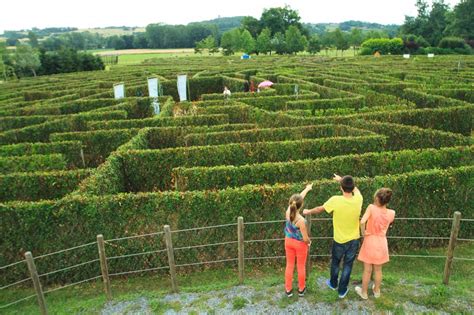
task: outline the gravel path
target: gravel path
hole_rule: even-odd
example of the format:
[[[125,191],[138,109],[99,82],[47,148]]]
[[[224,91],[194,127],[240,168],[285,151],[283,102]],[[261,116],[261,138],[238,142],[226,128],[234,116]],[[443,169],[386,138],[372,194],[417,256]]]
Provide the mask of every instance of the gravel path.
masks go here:
[[[154,298],[142,297],[130,301],[108,302],[100,313],[104,315],[119,314],[150,314],[163,313],[167,315],[184,314],[284,314],[331,314],[335,313],[350,314],[368,314],[380,312],[375,306],[373,297],[366,301],[362,301],[352,294],[342,300],[337,299],[336,293],[329,290],[324,283],[325,279],[318,277],[317,282],[321,294],[334,294],[334,302],[329,303],[318,301],[318,293],[308,292],[306,296],[302,298],[297,297],[287,298],[285,294],[283,285],[272,286],[263,290],[248,286],[237,286],[213,292],[169,294]],[[409,302],[405,302],[396,305],[397,309],[405,313],[435,313],[440,314],[439,310]]]

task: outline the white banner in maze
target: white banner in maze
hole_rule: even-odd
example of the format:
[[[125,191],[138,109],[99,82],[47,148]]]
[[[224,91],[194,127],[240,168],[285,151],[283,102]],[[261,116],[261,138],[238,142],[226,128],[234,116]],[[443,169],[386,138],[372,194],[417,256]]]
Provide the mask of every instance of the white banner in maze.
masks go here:
[[[180,101],[186,101],[187,99],[187,75],[178,75],[177,80],[177,85]]]
[[[115,84],[113,88],[114,88],[114,98],[116,99],[120,99],[125,97],[125,95],[124,84],[122,83],[118,84]]]
[[[158,97],[158,78],[148,78],[148,85],[149,97]]]

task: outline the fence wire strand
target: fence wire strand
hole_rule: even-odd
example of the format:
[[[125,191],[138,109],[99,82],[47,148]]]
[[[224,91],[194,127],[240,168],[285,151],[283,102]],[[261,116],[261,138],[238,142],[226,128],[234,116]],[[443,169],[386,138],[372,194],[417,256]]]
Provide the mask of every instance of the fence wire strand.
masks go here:
[[[446,257],[447,256],[431,255],[410,255],[394,254],[390,254],[390,257],[400,257],[417,258],[441,258],[445,259]]]
[[[73,283],[69,284],[59,287],[45,291],[44,294],[51,293],[60,290],[76,285],[90,281],[95,280],[102,277],[102,275],[98,275],[100,276],[93,277],[85,280],[83,280]]]
[[[169,266],[165,266],[163,267],[157,267],[145,269],[137,270],[128,271],[115,273],[109,274],[109,276],[116,276],[130,274],[143,272],[159,270],[165,269],[169,269]]]
[[[11,284],[6,285],[2,287],[0,287],[0,290],[5,289],[9,287],[15,286],[15,285],[26,282],[27,281],[31,280],[31,278],[26,278],[24,279]]]
[[[238,241],[227,241],[229,242],[224,242],[208,244],[197,245],[182,247],[175,248],[172,250],[181,250],[186,249],[201,248],[206,247],[223,245],[234,244],[238,243]]]
[[[28,296],[24,298],[20,299],[10,303],[3,305],[0,306],[0,309],[6,308],[13,305],[17,304],[28,299],[30,299],[34,297],[36,297],[36,295],[32,295]]]
[[[457,241],[461,241],[474,242],[474,239],[466,239],[458,238]]]
[[[229,224],[225,224],[213,226],[206,227],[202,227],[185,229],[176,230],[172,230],[171,233],[175,233],[193,231],[202,230],[215,228],[219,228],[233,226],[237,226],[237,223],[231,223]]]
[[[252,260],[269,259],[279,259],[286,258],[286,256],[266,256],[262,257],[245,257],[244,260]]]
[[[39,277],[47,276],[53,274],[60,272],[69,270],[75,268],[85,265],[100,261],[100,259],[96,259],[81,263],[71,266],[56,270],[39,275]]]
[[[144,237],[160,235],[164,234],[164,232],[162,231],[158,232],[155,232],[146,234],[130,236],[117,238],[105,240],[107,242],[112,242],[124,240],[139,238]]]
[[[465,261],[474,261],[474,258],[469,258],[457,257],[453,257],[454,260]]]
[[[239,260],[236,258],[232,258],[230,259],[217,260],[213,261],[199,262],[195,263],[181,264],[174,266],[177,267],[194,266],[207,264],[218,263],[234,261],[235,261]]]
[[[98,244],[95,242],[92,242],[88,243],[81,245],[65,249],[50,253],[34,257],[34,259],[38,259],[54,255],[65,252],[70,251],[76,249],[78,249],[96,244]]]
[[[143,255],[166,252],[167,250],[165,249],[160,250],[151,251],[136,253],[123,255],[117,256],[107,257],[106,259],[107,261],[116,259],[133,257]]]
[[[387,236],[388,239],[418,239],[435,240],[448,240],[451,238],[447,237],[422,237],[416,236],[410,237],[412,236]]]
[[[21,263],[26,263],[26,260],[22,260],[20,261],[6,265],[0,267],[0,270],[10,267],[17,265]]]

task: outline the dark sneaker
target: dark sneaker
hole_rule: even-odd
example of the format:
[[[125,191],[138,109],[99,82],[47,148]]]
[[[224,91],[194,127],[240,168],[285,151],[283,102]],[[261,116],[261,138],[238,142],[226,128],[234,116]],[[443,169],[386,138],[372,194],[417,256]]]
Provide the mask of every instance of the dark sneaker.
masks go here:
[[[344,298],[345,298],[349,291],[349,289],[345,289],[347,290],[342,294],[339,294],[339,298],[343,299]]]
[[[336,290],[337,288],[332,286],[330,282],[330,279],[327,279],[326,281],[326,285],[332,290]]]
[[[291,289],[290,291],[286,291],[286,294],[288,298],[292,297],[293,296],[293,292]]]
[[[304,296],[306,291],[306,287],[301,291],[298,290],[298,293],[299,297],[303,297]]]

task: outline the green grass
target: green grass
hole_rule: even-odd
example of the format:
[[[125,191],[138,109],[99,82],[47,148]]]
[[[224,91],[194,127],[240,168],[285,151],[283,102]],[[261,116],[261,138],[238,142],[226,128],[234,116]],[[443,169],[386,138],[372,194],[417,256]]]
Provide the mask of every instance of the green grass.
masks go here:
[[[400,305],[407,303],[412,303],[431,310],[450,312],[467,312],[466,306],[474,304],[474,289],[472,285],[472,276],[474,272],[474,262],[456,261],[449,286],[441,285],[444,265],[444,259],[423,259],[394,257],[384,268],[383,273],[382,297],[376,300],[370,297],[367,306],[376,311],[404,312]],[[160,298],[169,293],[170,287],[169,276],[165,274],[150,273],[126,279],[111,278],[114,301],[129,301],[145,296],[150,302],[150,308],[153,312],[162,313],[166,310],[172,309],[178,312],[183,308],[179,302],[163,302]],[[45,295],[50,314],[99,314],[106,302],[101,281],[96,281],[72,287]],[[245,285],[253,287],[257,293],[249,300],[238,297],[228,301],[235,310],[242,309],[249,303],[257,303],[261,301],[270,301],[282,289],[284,274],[284,261],[272,266],[261,266],[248,262],[246,266],[246,274]],[[238,285],[238,274],[236,268],[219,268],[221,269],[206,270],[179,275],[180,292],[211,293],[219,298],[219,291]],[[328,261],[317,260],[312,266],[307,284],[308,292],[305,297],[310,303],[325,302],[343,308],[353,301],[361,301],[352,289],[345,301],[340,301],[334,291],[316,288],[316,282],[328,276]],[[1,311],[3,314],[33,314],[39,312],[35,298]],[[34,293],[31,289],[1,290],[0,300],[5,303]],[[456,250],[457,257],[474,257],[474,245],[460,245]],[[355,262],[350,287],[354,286],[361,282],[362,264]],[[285,298],[276,301],[277,306],[283,308],[298,301],[296,293],[292,299]],[[209,311],[206,303],[208,295],[195,300],[196,308]],[[429,251],[413,251],[418,254],[444,255],[446,249],[434,249]]]

